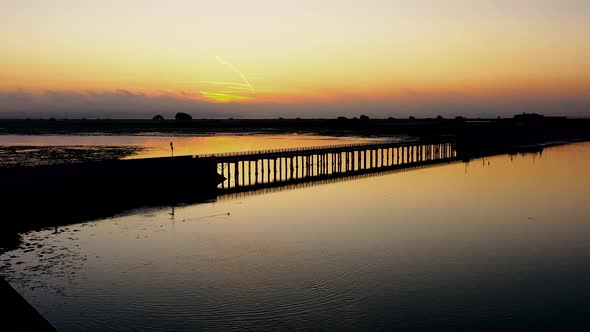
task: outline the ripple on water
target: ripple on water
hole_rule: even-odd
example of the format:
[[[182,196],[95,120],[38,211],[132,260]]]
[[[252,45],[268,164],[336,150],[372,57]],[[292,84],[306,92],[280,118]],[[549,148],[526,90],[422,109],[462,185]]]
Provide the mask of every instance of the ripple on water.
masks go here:
[[[76,276],[80,272],[86,257],[73,246],[57,246],[56,244],[66,231],[64,230],[57,232],[44,230],[42,231],[23,234],[23,244],[17,249],[1,255],[0,259],[3,263],[0,267],[0,274],[16,288],[20,290],[42,288],[64,294],[64,284],[73,284]],[[74,242],[79,239],[72,239],[68,241]],[[42,278],[50,274],[51,278]]]

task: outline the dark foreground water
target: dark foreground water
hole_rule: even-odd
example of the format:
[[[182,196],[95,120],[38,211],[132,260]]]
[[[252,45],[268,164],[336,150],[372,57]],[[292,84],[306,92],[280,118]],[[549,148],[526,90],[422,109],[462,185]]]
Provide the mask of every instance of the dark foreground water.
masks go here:
[[[422,169],[269,193],[219,197],[216,202],[171,208],[144,210],[108,219],[26,234],[24,247],[0,256],[1,274],[59,330],[157,330],[180,331],[205,330],[438,330],[461,331],[585,330],[590,321],[590,281],[590,144],[583,143],[545,149],[541,155],[500,156]]]

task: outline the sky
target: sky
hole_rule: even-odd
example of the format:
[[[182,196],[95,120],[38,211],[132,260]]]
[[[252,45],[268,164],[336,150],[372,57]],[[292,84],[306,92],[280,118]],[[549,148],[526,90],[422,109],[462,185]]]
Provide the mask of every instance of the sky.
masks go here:
[[[443,116],[505,116],[523,112],[538,112],[557,115],[590,116],[590,0],[192,0],[0,0],[0,117],[90,117],[133,118],[150,117],[157,113],[169,116],[180,110],[198,117],[325,117],[369,115],[374,117]]]

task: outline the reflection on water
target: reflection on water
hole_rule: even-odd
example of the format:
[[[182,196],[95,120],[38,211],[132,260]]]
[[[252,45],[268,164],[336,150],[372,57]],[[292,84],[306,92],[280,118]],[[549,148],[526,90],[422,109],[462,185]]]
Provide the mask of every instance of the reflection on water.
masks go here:
[[[586,322],[590,310],[590,248],[587,198],[590,190],[590,144],[583,143],[545,149],[542,154],[506,155],[410,171],[246,196],[231,195],[212,203],[140,211],[104,220],[27,234],[22,248],[0,256],[3,276],[60,330],[103,330],[115,326],[121,330],[274,330],[297,329],[371,330],[565,330]]]
[[[195,136],[126,135],[0,135],[0,145],[9,146],[100,146],[133,146],[146,148],[130,158],[141,158],[171,156],[170,142],[174,143],[174,155],[190,155],[274,149],[342,144],[362,143],[371,140],[367,138],[322,136],[302,134],[270,135],[258,135],[254,134],[234,135],[219,134],[221,135]]]

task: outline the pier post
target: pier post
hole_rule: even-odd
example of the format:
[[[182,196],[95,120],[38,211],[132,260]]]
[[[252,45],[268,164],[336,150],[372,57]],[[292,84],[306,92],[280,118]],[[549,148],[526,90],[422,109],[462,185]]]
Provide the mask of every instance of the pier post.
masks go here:
[[[238,187],[239,185],[239,173],[238,162],[237,160],[234,164],[234,177],[235,187]]]
[[[225,177],[225,174],[224,163],[221,163],[221,175]],[[221,188],[224,189],[225,185],[225,180],[221,182]]]
[[[250,160],[248,160],[248,185],[251,185],[252,183],[251,175],[252,161]]]
[[[419,145],[418,148],[418,156],[419,154],[418,161],[421,162],[422,160],[422,145]]]
[[[332,173],[337,173],[337,155],[336,153],[332,153]]]
[[[350,167],[348,166],[350,161],[350,156],[348,155],[348,151],[346,151],[344,156],[345,156],[344,161],[345,162],[344,167],[344,172],[346,173]]]
[[[227,171],[228,175],[227,179],[228,183],[228,188],[231,188],[231,178],[232,180],[231,173],[231,165],[228,161],[227,167],[228,173]]]
[[[315,168],[316,175],[321,175],[321,168],[320,168],[322,156],[321,154],[317,154],[316,157],[316,163]]]
[[[349,170],[350,166],[349,167],[350,159],[349,153],[347,150],[345,153],[345,165],[344,172],[347,172]]]
[[[334,153],[330,153],[330,164],[331,174],[335,173],[334,172],[335,163],[334,160],[335,156]]]

